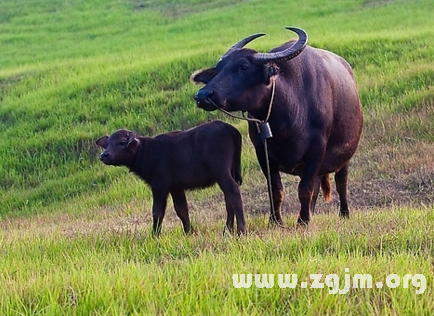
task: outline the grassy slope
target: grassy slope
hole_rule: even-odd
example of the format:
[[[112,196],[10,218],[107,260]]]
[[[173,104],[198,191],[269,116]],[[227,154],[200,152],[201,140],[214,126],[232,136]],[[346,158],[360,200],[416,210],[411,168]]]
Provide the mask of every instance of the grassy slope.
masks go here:
[[[191,126],[217,116],[196,109],[191,97],[197,89],[187,80],[194,69],[213,65],[226,48],[242,36],[263,30],[270,35],[254,43],[257,49],[266,50],[292,36],[282,28],[289,24],[302,26],[309,32],[312,45],[328,48],[346,57],[354,66],[367,116],[367,136],[392,145],[403,138],[432,143],[431,123],[432,93],[431,83],[434,77],[431,58],[433,52],[428,1],[387,3],[374,6],[370,3],[344,1],[337,7],[326,1],[312,1],[303,6],[281,2],[247,2],[231,6],[229,1],[221,1],[226,10],[220,10],[206,2],[187,2],[183,5],[167,2],[163,5],[150,1],[144,10],[135,2],[78,2],[23,3],[19,6],[2,2],[0,32],[2,55],[0,59],[0,124],[0,156],[2,163],[0,169],[0,216],[15,216],[56,210],[75,203],[74,211],[129,201],[142,192],[124,171],[105,168],[96,160],[99,150],[93,143],[96,138],[123,126],[147,135]],[[244,168],[250,174],[258,171],[247,140]],[[363,163],[377,159],[365,154],[378,147],[362,145],[362,154],[358,154]],[[413,112],[398,122],[391,115]],[[356,163],[354,174],[360,174],[366,170]],[[379,121],[387,131],[383,135],[377,128]],[[389,178],[396,168],[390,168],[384,176]],[[260,176],[254,176],[251,183],[257,183]],[[246,124],[235,122],[244,130]]]
[[[324,314],[407,313],[421,314],[433,308],[428,296],[416,296],[407,289],[358,291],[342,296],[329,295],[325,291],[235,291],[231,285],[231,273],[282,273],[295,271],[304,276],[317,272],[342,274],[349,261],[351,270],[381,278],[390,273],[432,273],[432,220],[434,160],[433,151],[433,54],[432,5],[430,1],[305,1],[303,5],[286,1],[244,1],[234,5],[229,1],[111,1],[4,1],[0,3],[0,134],[0,215],[4,218],[0,235],[0,254],[4,259],[0,267],[1,314],[12,311],[30,314],[36,310],[45,313],[100,314],[155,313],[161,311],[205,314],[215,310],[232,315],[238,310],[246,314],[285,312],[316,314],[321,310]],[[282,28],[287,25],[299,25],[308,31],[312,45],[332,50],[347,58],[354,67],[365,111],[365,128],[360,148],[353,161],[350,187],[353,209],[374,209],[395,206],[388,214],[358,213],[348,222],[340,223],[334,214],[316,216],[307,233],[294,230],[273,232],[265,227],[264,220],[268,202],[263,180],[248,139],[244,140],[243,161],[245,180],[243,191],[252,236],[240,242],[220,237],[224,208],[217,188],[189,194],[193,217],[199,223],[200,235],[190,239],[181,237],[178,221],[169,209],[164,238],[157,242],[146,237],[149,230],[149,193],[138,180],[120,168],[109,168],[96,161],[99,151],[93,143],[96,138],[124,126],[147,135],[191,126],[205,120],[223,116],[197,111],[191,99],[197,88],[187,81],[192,70],[213,65],[224,51],[240,37],[262,31],[269,35],[249,45],[263,51],[283,42],[291,35]],[[283,176],[288,196],[285,200],[285,217],[291,228],[297,208],[295,178]],[[319,205],[320,212],[329,212],[337,207],[335,200],[332,205]],[[246,134],[246,123],[230,121],[235,124]],[[76,308],[67,310],[74,301],[71,296],[77,298]],[[399,206],[412,205],[415,209]]]

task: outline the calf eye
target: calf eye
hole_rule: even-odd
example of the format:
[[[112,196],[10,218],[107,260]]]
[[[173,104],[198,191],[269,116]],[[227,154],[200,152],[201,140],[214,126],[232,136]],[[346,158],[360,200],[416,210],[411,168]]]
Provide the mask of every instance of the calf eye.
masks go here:
[[[120,146],[125,147],[127,143],[125,140],[123,142],[122,140],[119,144]]]

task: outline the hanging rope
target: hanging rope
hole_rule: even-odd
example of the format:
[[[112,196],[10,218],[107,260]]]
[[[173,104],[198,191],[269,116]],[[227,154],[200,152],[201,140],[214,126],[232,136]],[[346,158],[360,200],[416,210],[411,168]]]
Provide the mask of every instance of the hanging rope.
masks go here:
[[[269,118],[271,114],[271,111],[274,100],[275,90],[275,76],[271,77],[272,85],[272,91],[270,101],[268,112],[265,120],[264,121],[264,122],[268,122]]]
[[[268,148],[267,143],[267,139],[265,139],[264,142],[265,156],[266,160],[267,172],[268,196],[269,194],[270,206],[271,211],[270,214],[273,213],[274,213],[274,201],[272,192],[271,173],[269,161]]]
[[[206,101],[214,106],[219,110],[231,117],[238,119],[244,120],[255,123],[257,127],[258,133],[260,134],[264,144],[265,155],[267,171],[267,179],[268,193],[270,202],[270,206],[271,210],[270,214],[274,214],[274,203],[272,191],[271,174],[269,159],[269,156],[267,140],[272,137],[272,133],[268,121],[270,117],[275,95],[275,76],[271,77],[272,88],[270,101],[267,114],[265,120],[261,120],[254,118],[245,117],[243,111],[243,116],[238,116],[231,113],[218,106],[209,98],[206,99]],[[286,227],[277,222],[279,227],[286,228]]]

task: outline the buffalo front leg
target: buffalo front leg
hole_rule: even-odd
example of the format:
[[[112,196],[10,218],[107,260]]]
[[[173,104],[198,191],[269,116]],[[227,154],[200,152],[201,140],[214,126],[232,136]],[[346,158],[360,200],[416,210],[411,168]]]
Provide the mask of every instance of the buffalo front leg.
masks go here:
[[[278,163],[270,157],[266,158],[264,145],[255,144],[256,155],[262,171],[267,181],[267,186],[269,190],[271,184],[271,198],[269,195],[270,201],[270,223],[273,224],[283,225],[283,222],[281,212],[281,207],[283,200],[284,195],[283,186],[281,181],[281,177],[278,168]],[[270,178],[269,180],[268,173],[270,171]]]
[[[184,232],[187,234],[191,234],[192,233],[192,229],[189,217],[189,214],[187,202],[185,194],[186,193],[182,190],[174,190],[169,193],[171,194],[174,205],[175,210],[183,225]]]
[[[311,179],[302,178],[299,184],[298,192],[300,204],[301,204],[301,208],[299,216],[297,223],[299,225],[308,225],[310,218],[310,208],[313,195],[315,178]]]
[[[316,203],[316,199],[318,195],[320,180],[321,179],[318,175],[319,170],[323,160],[324,154],[324,150],[321,149],[326,147],[320,145],[324,142],[318,141],[317,143],[312,145],[312,149],[306,157],[305,167],[303,172],[301,178],[298,188],[299,199],[301,206],[300,214],[298,220],[298,225],[307,225],[310,220],[310,212]]]
[[[343,218],[348,218],[349,216],[349,212],[347,198],[347,191],[348,169],[348,164],[335,173],[335,178],[336,188],[339,196],[340,202],[340,216]]]
[[[270,199],[270,223],[279,225],[283,225],[282,215],[281,214],[281,207],[283,200],[284,195],[283,186],[281,182],[281,178],[279,172],[271,174],[271,178],[272,202]],[[267,179],[268,186],[271,185]]]
[[[162,223],[165,213],[166,206],[168,193],[162,193],[161,191],[153,190],[153,204],[152,208],[153,214],[153,227],[152,232],[154,236],[158,236],[161,232],[161,227]]]

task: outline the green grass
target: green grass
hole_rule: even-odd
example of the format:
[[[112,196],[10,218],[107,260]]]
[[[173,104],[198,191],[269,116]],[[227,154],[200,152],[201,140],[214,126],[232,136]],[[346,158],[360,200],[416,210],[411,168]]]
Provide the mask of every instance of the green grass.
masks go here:
[[[222,237],[218,226],[198,225],[198,236],[185,237],[179,227],[169,229],[159,240],[149,236],[147,227],[138,223],[133,217],[121,224],[108,216],[99,228],[88,223],[84,231],[75,231],[74,226],[80,222],[70,218],[68,224],[64,217],[61,224],[33,229],[18,229],[12,225],[4,227],[0,239],[3,246],[0,278],[2,303],[0,309],[2,315],[26,314],[63,315],[151,315],[155,314],[176,315],[240,314],[245,315],[283,314],[326,315],[399,314],[420,315],[434,307],[431,298],[433,293],[431,264],[434,242],[432,233],[434,220],[431,210],[392,209],[387,213],[376,211],[356,214],[352,219],[342,222],[337,216],[319,215],[307,230],[290,227],[286,230],[269,228],[262,219],[251,220],[251,235],[244,238]],[[336,274],[340,277],[339,289],[343,289],[345,274],[370,274],[374,282],[374,289],[351,288],[347,294],[330,294],[328,285],[323,289],[312,288],[311,273],[323,274],[321,282],[325,282],[326,274]],[[253,285],[248,289],[233,288],[233,273],[274,273],[276,278],[274,287],[261,289]],[[422,274],[426,277],[426,290],[421,294],[416,294],[417,286],[376,289],[375,282],[385,282],[387,275],[394,273],[400,276]],[[276,282],[278,273],[297,274],[298,286],[292,289],[280,289]],[[299,287],[303,281],[309,284],[307,290]]]
[[[0,2],[0,276],[0,315],[151,315],[160,314],[235,315],[293,314],[297,315],[428,314],[432,311],[433,209],[434,201],[434,138],[432,130],[434,123],[434,31],[432,27],[433,1],[376,1],[362,0],[340,1],[310,0],[300,3],[292,1],[169,0],[87,1],[8,0]],[[284,174],[285,196],[283,214],[289,230],[269,228],[266,223],[268,204],[266,187],[247,134],[247,123],[197,109],[192,98],[198,88],[189,81],[190,74],[197,69],[213,66],[224,52],[240,38],[260,31],[268,35],[248,45],[260,51],[266,51],[295,36],[283,28],[288,25],[300,26],[308,32],[310,45],[330,50],[346,58],[354,68],[365,115],[364,129],[359,149],[352,161],[349,186],[352,219],[344,222],[337,218],[338,203],[335,191],[331,205],[319,200],[318,213],[307,231],[294,229],[299,204],[296,193],[298,179]],[[93,143],[98,137],[124,127],[147,136],[188,127],[216,118],[233,123],[243,134],[243,195],[250,235],[240,239],[221,236],[225,215],[223,199],[217,187],[187,193],[192,217],[199,231],[198,236],[184,237],[170,203],[163,227],[163,236],[157,240],[150,238],[151,216],[151,192],[125,169],[105,166],[98,159],[100,149]],[[337,274],[343,279],[346,267],[353,273],[371,273],[374,279],[383,281],[387,274],[423,273],[427,278],[427,291],[417,296],[414,288],[352,290],[344,295],[329,294],[327,289],[233,289],[232,273],[297,273],[306,282],[310,273]]]
[[[57,2],[19,2],[16,6],[5,2],[1,4],[0,42],[2,46],[0,61],[0,131],[3,136],[0,142],[0,180],[1,194],[0,216],[17,216],[47,211],[53,203],[79,203],[85,208],[99,204],[94,200],[104,188],[111,194],[118,189],[110,189],[111,178],[125,173],[108,169],[98,163],[95,139],[118,128],[125,127],[147,135],[187,128],[209,119],[222,118],[221,114],[209,114],[196,108],[191,100],[197,88],[189,82],[189,76],[196,69],[213,65],[224,51],[239,38],[253,32],[264,31],[270,34],[254,43],[256,48],[264,51],[294,35],[283,29],[287,24],[300,25],[308,31],[312,45],[332,50],[348,59],[354,67],[365,112],[396,114],[423,110],[432,106],[433,95],[431,82],[434,78],[432,67],[433,46],[428,1],[379,3],[374,2],[346,1],[338,4],[316,0],[301,6],[284,2],[248,1],[236,4],[224,0],[220,4],[225,10],[205,1],[191,2]],[[432,141],[430,127],[432,119],[413,122],[410,116],[408,125],[422,131],[421,140]],[[241,128],[245,124],[231,121]],[[133,189],[129,185],[125,186],[126,191]]]

